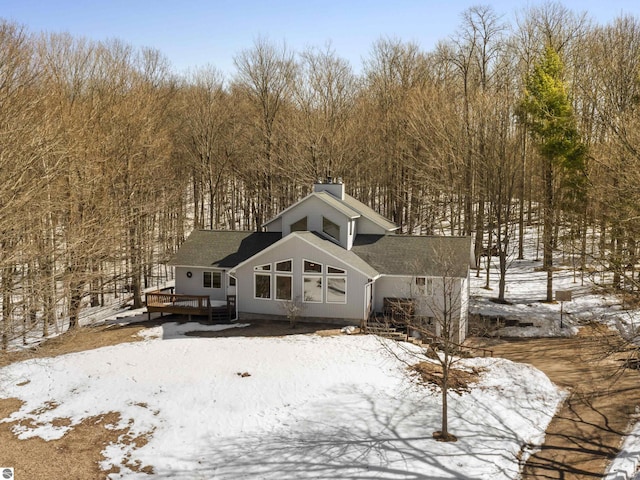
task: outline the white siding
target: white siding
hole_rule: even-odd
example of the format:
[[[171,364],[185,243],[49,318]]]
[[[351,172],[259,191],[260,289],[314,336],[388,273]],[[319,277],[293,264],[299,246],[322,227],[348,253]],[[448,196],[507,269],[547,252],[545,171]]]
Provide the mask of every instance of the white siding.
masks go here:
[[[436,335],[440,330],[439,322],[442,318],[444,295],[443,278],[425,276],[432,279],[432,294],[422,294],[415,286],[415,277],[405,276],[383,276],[376,281],[374,287],[374,311],[383,312],[384,297],[411,298],[415,299],[415,312],[416,316],[434,317],[436,325]],[[447,300],[453,303],[455,308],[451,319],[458,324],[452,341],[461,342],[466,338],[467,326],[468,294],[468,283],[466,279],[450,278],[446,280],[450,286],[447,293]]]
[[[363,216],[358,218],[357,225],[357,234],[367,234],[382,235],[387,234],[387,231],[382,227]]]
[[[469,305],[470,283],[468,278],[462,280],[461,289],[462,296],[460,318],[459,333],[460,339],[460,343],[464,341],[468,332],[468,317]]]
[[[270,232],[283,232],[283,228],[282,219],[280,216],[272,221],[265,225],[265,231]]]
[[[302,239],[293,237],[262,254],[258,254],[238,269],[235,275],[237,277],[238,307],[241,319],[243,313],[284,316],[286,313],[283,302],[274,299],[275,269],[274,262],[293,259],[292,278],[292,295],[302,306],[301,317],[327,318],[361,320],[365,318],[365,285],[369,279],[363,274],[347,265],[339,259],[311,245]],[[325,292],[323,292],[323,303],[308,303],[302,302],[303,290],[303,263],[304,259],[323,264],[323,289],[326,289],[327,266],[332,266],[346,271],[346,303],[326,303]],[[262,299],[254,298],[254,266],[272,264],[272,299]]]
[[[348,227],[347,225],[348,230],[347,241],[347,250],[351,250],[355,238],[357,234],[357,219],[353,219],[348,221]]]
[[[292,224],[307,216],[307,227],[308,231],[323,232],[323,217],[325,217],[340,227],[340,237],[337,242],[346,249],[349,243],[348,238],[348,223],[350,219],[320,199],[313,196],[308,198],[293,208],[283,213],[281,217],[283,237],[291,233],[291,224]],[[269,231],[277,231],[274,228]]]
[[[400,276],[384,276],[378,279],[377,279],[374,285],[374,312],[382,312],[383,308],[383,302],[385,297],[404,298],[411,298],[411,285],[412,277],[408,276],[404,277]]]
[[[176,276],[175,281],[175,294],[202,295],[207,295],[213,300],[226,301],[228,278],[225,272],[219,269],[210,269],[191,267],[176,267],[175,272]],[[221,288],[205,288],[203,285],[203,271],[217,271],[221,272]],[[192,277],[187,276],[189,271]]]

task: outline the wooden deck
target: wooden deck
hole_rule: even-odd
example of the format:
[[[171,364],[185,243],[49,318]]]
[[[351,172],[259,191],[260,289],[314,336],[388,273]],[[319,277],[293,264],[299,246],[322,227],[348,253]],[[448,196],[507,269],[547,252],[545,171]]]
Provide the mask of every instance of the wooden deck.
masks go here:
[[[162,291],[158,290],[146,294],[146,305],[148,314],[155,312],[174,314],[205,316],[211,321],[229,321],[235,319],[236,313],[235,311],[236,299],[235,295],[228,295],[227,298],[226,306],[212,306],[209,296],[177,294],[164,290]]]

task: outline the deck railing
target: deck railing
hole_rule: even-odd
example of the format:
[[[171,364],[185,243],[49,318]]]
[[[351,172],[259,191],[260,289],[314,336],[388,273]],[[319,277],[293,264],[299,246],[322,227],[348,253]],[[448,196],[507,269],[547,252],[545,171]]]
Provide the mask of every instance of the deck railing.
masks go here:
[[[206,295],[175,294],[166,290],[164,291],[158,290],[146,293],[146,304],[149,317],[151,312],[169,313],[189,315],[204,315],[208,316],[209,320],[228,321],[235,318],[236,295],[227,295],[227,306],[212,306],[210,297]]]
[[[187,309],[192,309],[200,311],[205,309],[209,309],[211,305],[209,296],[191,295],[181,294],[165,293],[158,291],[146,293],[146,298],[147,308],[166,308],[175,307]]]

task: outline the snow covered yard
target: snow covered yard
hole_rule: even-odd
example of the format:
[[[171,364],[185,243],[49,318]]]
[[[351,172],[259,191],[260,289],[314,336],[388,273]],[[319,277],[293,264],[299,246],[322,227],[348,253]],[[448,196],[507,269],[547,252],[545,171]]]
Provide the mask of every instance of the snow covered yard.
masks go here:
[[[440,393],[418,382],[402,361],[405,355],[396,345],[373,336],[317,336],[198,338],[183,336],[188,330],[202,327],[168,324],[145,331],[146,340],[51,358],[25,361],[0,369],[0,397],[21,399],[25,404],[6,420],[21,439],[36,436],[51,440],[64,435],[86,418],[118,411],[120,422],[112,427],[129,430],[104,451],[103,470],[113,470],[111,478],[148,478],[151,466],[154,478],[389,478],[434,478],[515,479],[529,446],[541,443],[546,426],[564,395],[542,373],[528,366],[494,358],[465,360],[461,365],[483,367],[485,371],[470,393],[450,395],[450,430],[460,439],[455,443],[439,443],[431,437],[440,426]]]
[[[556,260],[553,284],[554,298],[557,290],[572,291],[572,300],[563,304],[563,327],[560,323],[561,303],[545,303],[546,289],[546,272],[540,270],[543,260],[512,260],[507,272],[506,280],[505,304],[492,302],[498,295],[498,259],[494,257],[491,261],[490,289],[486,289],[485,256],[482,260],[482,268],[478,278],[474,269],[471,273],[471,290],[470,313],[488,316],[498,316],[534,324],[529,327],[510,326],[502,328],[499,332],[501,336],[524,337],[554,337],[575,335],[581,325],[590,322],[597,322],[618,327],[622,325],[640,325],[640,311],[636,309],[627,310],[622,307],[620,298],[612,294],[599,291],[590,277],[585,275],[584,279],[569,265],[562,265],[561,257]]]

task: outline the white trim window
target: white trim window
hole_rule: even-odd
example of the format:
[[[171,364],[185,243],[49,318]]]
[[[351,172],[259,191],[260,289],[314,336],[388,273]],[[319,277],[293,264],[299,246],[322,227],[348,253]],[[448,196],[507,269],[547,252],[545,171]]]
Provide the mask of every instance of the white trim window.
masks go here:
[[[325,298],[327,303],[334,303],[345,304],[347,299],[346,284],[346,280],[347,280],[345,276],[340,277],[338,276],[326,276],[326,294]]]
[[[322,274],[323,272],[323,264],[316,262],[315,262],[308,260],[304,260],[303,263],[303,273],[308,274],[306,273],[317,274]]]
[[[271,299],[271,274],[254,273],[254,299]]]
[[[292,289],[293,277],[290,275],[275,275],[275,299],[282,301],[291,301],[293,297],[292,294]]]
[[[291,232],[302,231],[307,231],[308,229],[307,225],[308,223],[307,216],[305,216],[290,225],[290,230]]]
[[[254,267],[254,271],[261,271],[270,272],[271,270],[271,264],[269,263],[270,264],[265,264],[256,266]]]
[[[303,283],[302,287],[303,295],[303,302],[308,303],[323,303],[323,264],[309,260],[303,258]]]
[[[303,278],[303,301],[306,303],[323,303],[323,277],[320,275],[311,276],[306,274]]]
[[[222,272],[218,271],[203,271],[203,288],[219,289],[222,288]]]
[[[329,265],[327,265],[326,270],[327,274],[326,281],[325,301],[328,303],[336,303],[343,304],[347,303],[347,283],[346,270]]]
[[[323,216],[322,219],[322,229],[323,233],[336,240],[336,241],[340,241],[340,226],[334,222],[327,218]]]
[[[291,301],[293,297],[293,278],[291,274],[293,267],[293,260],[291,259],[275,262],[275,269],[276,273],[275,278],[275,299],[282,301]],[[288,275],[282,275],[279,273],[288,273]]]
[[[292,259],[288,259],[283,261],[275,262],[275,271],[278,272],[283,272],[288,273],[292,272],[293,261]]]
[[[428,277],[416,277],[415,281],[416,288],[419,294],[430,296],[433,295],[433,279]]]

